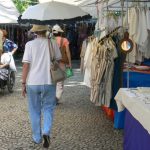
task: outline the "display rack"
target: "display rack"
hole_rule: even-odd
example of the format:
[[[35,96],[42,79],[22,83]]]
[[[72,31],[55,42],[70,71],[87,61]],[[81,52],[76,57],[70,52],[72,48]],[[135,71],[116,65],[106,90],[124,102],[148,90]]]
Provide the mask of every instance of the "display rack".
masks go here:
[[[95,5],[96,8],[97,6],[97,17],[99,18],[98,4],[102,3],[105,5],[102,7],[107,9],[106,12],[108,9],[109,8],[115,8],[119,9],[120,7],[122,14],[122,27],[123,27],[123,13],[125,8],[127,15],[128,13],[129,8],[129,6],[130,8],[129,3],[150,3],[150,0],[117,0],[111,3],[110,2],[112,1],[108,0],[95,0],[95,2],[89,3],[85,5],[81,5],[81,7],[85,7]],[[129,56],[129,52],[127,55],[127,88],[131,87],[130,86],[130,69]],[[127,26],[125,28],[126,31],[128,31],[128,15],[127,16]],[[122,34],[124,31],[124,29],[122,28]],[[116,5],[119,4],[121,5]]]

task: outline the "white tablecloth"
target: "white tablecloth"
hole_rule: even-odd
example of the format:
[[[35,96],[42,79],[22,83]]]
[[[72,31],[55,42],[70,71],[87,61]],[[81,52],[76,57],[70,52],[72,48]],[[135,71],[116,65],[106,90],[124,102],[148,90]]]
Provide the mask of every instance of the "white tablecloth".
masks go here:
[[[133,117],[141,123],[141,124],[149,133],[150,135],[150,88],[133,88],[129,89],[125,88],[120,88],[120,89],[115,97],[116,102],[118,107],[118,110],[119,112],[124,110],[126,108],[131,113]]]

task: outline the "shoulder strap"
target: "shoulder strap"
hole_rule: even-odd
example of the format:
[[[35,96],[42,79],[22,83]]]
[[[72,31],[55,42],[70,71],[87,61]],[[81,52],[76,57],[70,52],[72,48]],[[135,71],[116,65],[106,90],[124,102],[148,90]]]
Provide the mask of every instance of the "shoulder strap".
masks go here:
[[[62,36],[60,44],[60,48],[64,47],[63,46],[63,38]]]
[[[52,43],[50,39],[48,39],[49,52],[51,60],[52,63],[55,59],[55,54],[54,49]]]

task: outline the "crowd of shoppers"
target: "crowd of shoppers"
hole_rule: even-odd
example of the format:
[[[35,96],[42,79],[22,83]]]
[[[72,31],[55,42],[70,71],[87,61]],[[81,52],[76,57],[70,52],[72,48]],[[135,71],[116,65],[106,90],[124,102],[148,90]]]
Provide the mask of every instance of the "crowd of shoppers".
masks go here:
[[[41,143],[43,140],[43,147],[48,148],[50,144],[50,138],[53,121],[55,107],[59,102],[62,96],[63,92],[64,85],[64,81],[58,82],[57,84],[53,84],[50,72],[51,62],[51,58],[49,48],[53,48],[55,55],[55,59],[57,60],[60,67],[64,72],[68,66],[70,68],[72,67],[71,60],[71,56],[69,46],[69,42],[67,38],[62,37],[62,33],[64,32],[59,25],[53,26],[52,31],[52,37],[49,39],[48,35],[49,27],[42,25],[33,25],[30,31],[34,34],[34,39],[32,39],[26,43],[23,57],[22,62],[23,62],[22,79],[22,95],[28,99],[28,107],[31,125],[33,142],[37,144]],[[7,30],[0,30],[0,54],[1,58],[0,63],[0,70],[7,70],[7,67],[9,67],[16,72],[16,68],[13,56],[16,51],[18,47],[15,43],[8,39],[7,38]],[[49,40],[50,40],[52,47],[49,47]]]

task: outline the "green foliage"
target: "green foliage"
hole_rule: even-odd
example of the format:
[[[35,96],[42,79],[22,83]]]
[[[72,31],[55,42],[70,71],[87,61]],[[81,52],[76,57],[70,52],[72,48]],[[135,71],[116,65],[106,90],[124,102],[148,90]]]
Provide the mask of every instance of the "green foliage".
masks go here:
[[[30,5],[34,5],[38,3],[38,0],[13,0],[13,1],[16,6],[16,7],[21,14],[23,13],[25,9],[28,9],[26,8]]]

